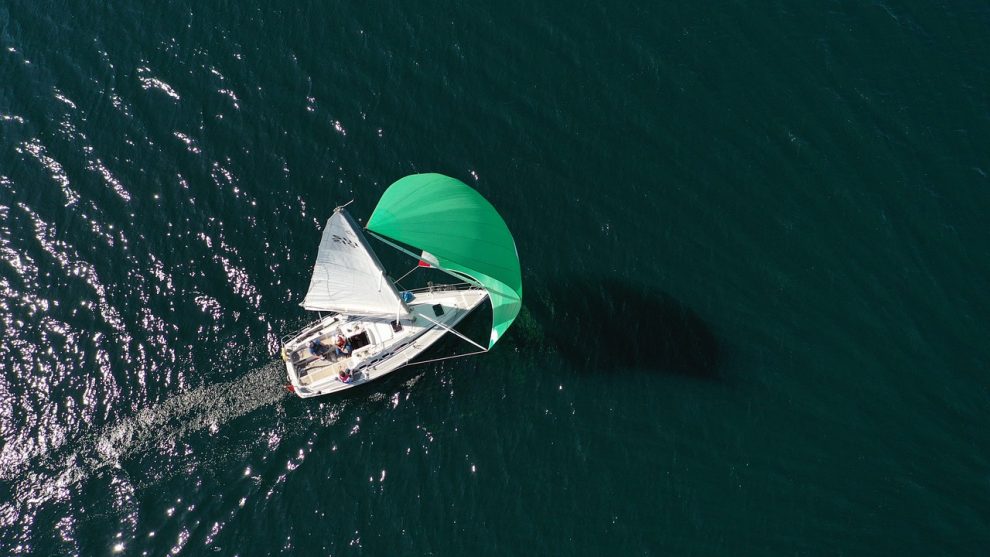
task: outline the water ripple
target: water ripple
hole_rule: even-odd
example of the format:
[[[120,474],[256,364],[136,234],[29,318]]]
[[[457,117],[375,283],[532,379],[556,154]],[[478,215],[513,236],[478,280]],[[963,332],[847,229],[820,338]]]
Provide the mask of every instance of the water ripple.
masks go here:
[[[64,169],[60,163],[46,153],[46,150],[39,140],[35,139],[30,141],[21,143],[16,149],[18,153],[27,152],[47,170],[54,181],[60,186],[66,201],[65,206],[71,206],[78,202],[80,198],[79,194],[71,187],[69,179]]]
[[[195,140],[189,136],[180,132],[176,131],[172,134],[181,141],[187,148],[190,153],[197,154],[201,154],[201,149],[197,145]]]
[[[17,205],[29,216],[34,228],[36,238],[40,243],[43,249],[67,274],[82,279],[92,290],[96,294],[98,301],[98,311],[106,323],[126,338],[126,328],[118,310],[107,301],[107,290],[100,280],[95,266],[81,258],[76,250],[71,247],[66,241],[59,239],[53,225],[42,220],[39,215],[22,203]],[[84,300],[82,304],[88,303]]]
[[[131,194],[126,190],[121,182],[113,176],[113,175],[101,160],[97,158],[88,162],[87,169],[98,173],[103,179],[106,184],[110,186],[115,193],[125,202],[131,201]]]
[[[139,67],[137,70],[138,74],[138,78],[141,83],[143,89],[148,90],[154,89],[162,92],[174,100],[181,100],[180,96],[172,86],[159,78],[153,76],[150,68],[146,67]]]

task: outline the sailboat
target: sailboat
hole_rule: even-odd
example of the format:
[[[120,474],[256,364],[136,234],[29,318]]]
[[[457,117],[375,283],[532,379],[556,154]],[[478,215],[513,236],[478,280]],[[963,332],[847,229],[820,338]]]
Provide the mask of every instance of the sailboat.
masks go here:
[[[407,365],[489,352],[510,326],[521,309],[522,285],[518,254],[511,234],[496,209],[474,189],[451,177],[431,173],[406,176],[393,183],[382,196],[363,230],[343,205],[334,210],[323,231],[310,283],[301,307],[319,314],[315,320],[283,338],[281,354],[286,366],[289,390],[303,399],[342,391],[380,378]],[[367,236],[418,260],[415,269],[427,267],[442,271],[457,281],[404,291],[386,273]],[[487,300],[492,306],[491,332],[486,347],[455,329],[456,325]],[[471,352],[432,359],[413,361],[448,333],[474,346]]]

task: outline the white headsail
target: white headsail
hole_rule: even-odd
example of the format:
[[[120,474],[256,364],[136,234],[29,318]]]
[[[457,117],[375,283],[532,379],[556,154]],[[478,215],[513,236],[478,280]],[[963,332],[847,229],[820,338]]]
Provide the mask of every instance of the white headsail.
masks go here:
[[[309,289],[301,305],[308,310],[357,314],[408,315],[408,310],[391,280],[387,277],[379,260],[368,244],[359,227],[343,208],[338,208],[328,221],[323,233]]]

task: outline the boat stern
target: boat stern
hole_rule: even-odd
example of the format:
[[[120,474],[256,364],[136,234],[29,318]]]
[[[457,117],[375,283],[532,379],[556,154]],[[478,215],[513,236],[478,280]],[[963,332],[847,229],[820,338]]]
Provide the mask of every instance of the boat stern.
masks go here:
[[[286,368],[287,380],[288,382],[286,386],[289,392],[303,398],[307,398],[316,395],[305,386],[301,382],[295,366],[287,354],[286,347],[284,344],[281,350],[281,356]]]

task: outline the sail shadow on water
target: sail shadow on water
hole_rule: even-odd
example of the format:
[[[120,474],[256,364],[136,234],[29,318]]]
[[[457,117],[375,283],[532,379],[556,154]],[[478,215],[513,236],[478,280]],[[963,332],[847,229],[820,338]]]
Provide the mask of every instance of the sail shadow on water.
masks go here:
[[[587,278],[556,285],[552,293],[533,293],[526,304],[528,316],[522,317],[523,324],[531,318],[543,333],[539,339],[522,334],[516,336],[523,344],[538,342],[546,344],[572,366],[581,371],[637,369],[679,374],[704,379],[720,379],[721,348],[717,338],[704,320],[690,308],[666,294],[614,278],[594,279]]]

